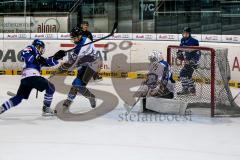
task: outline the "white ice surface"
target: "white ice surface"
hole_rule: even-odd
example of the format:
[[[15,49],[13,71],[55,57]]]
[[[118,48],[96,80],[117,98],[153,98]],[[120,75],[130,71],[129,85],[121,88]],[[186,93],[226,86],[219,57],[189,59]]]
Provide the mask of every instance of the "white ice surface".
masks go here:
[[[80,122],[67,122],[54,118],[43,118],[40,116],[43,97],[41,92],[37,100],[33,91],[28,102],[24,101],[19,106],[8,111],[0,116],[0,160],[96,160],[185,160],[240,160],[240,118],[220,118],[198,117],[192,117],[190,121],[166,121],[144,122],[136,121],[132,122],[128,121],[122,121],[118,115],[125,113],[122,100],[120,100],[117,108],[113,111],[99,118],[90,121]],[[19,84],[19,76],[0,76],[0,102],[2,103],[10,97],[6,95],[7,90],[15,92]],[[105,79],[98,85],[94,84],[90,87],[106,90],[116,95],[111,83],[110,79]],[[80,105],[71,109],[74,111],[85,111],[90,110],[88,101],[83,98],[79,98],[76,100]],[[54,98],[53,105],[67,96],[57,93]],[[72,77],[69,77],[67,83],[71,83]],[[238,92],[235,88],[234,95]]]

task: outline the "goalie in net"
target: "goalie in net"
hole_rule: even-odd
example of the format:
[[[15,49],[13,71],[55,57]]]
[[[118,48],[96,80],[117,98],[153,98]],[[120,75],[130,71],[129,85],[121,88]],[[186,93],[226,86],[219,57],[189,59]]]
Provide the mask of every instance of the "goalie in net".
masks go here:
[[[161,51],[154,50],[150,55],[148,58],[150,62],[149,71],[147,75],[147,79],[143,82],[143,84],[140,88],[135,94],[135,97],[145,97],[149,96],[154,97],[171,99],[174,98],[174,94],[175,82],[172,77],[171,68],[169,64],[164,60],[163,55]]]

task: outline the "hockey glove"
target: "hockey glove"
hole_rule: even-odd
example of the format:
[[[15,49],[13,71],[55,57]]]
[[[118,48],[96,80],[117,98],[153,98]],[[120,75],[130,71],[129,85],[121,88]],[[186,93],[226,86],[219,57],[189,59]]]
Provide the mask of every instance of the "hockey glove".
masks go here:
[[[48,66],[48,64],[45,58],[40,55],[37,55],[33,63],[38,64],[44,66]]]
[[[66,56],[66,52],[64,50],[60,50],[54,54],[53,57],[56,61],[57,60],[61,59]]]

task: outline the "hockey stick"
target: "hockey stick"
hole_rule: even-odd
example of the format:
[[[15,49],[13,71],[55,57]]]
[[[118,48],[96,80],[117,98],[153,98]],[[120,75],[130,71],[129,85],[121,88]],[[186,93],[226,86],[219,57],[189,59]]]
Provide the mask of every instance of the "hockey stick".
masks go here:
[[[7,91],[7,95],[13,97],[17,95],[17,94],[14,93],[10,91]],[[36,92],[36,100],[38,97],[38,89]]]
[[[114,33],[116,33],[117,32],[118,24],[119,23],[115,22],[112,30],[110,34],[104,37],[98,39],[85,44],[80,47],[82,47],[90,44],[95,43],[99,41],[104,40],[114,35]],[[58,73],[54,73],[50,75],[48,79],[50,79],[56,75]],[[70,52],[74,50],[76,48],[73,48],[71,49],[64,52]]]
[[[90,44],[95,43],[99,41],[104,40],[114,35],[114,33],[116,33],[117,32],[118,24],[119,23],[115,22],[112,30],[110,34],[106,36],[92,41],[81,46],[82,47]],[[73,48],[71,49],[64,52],[70,52],[74,50],[76,48]]]
[[[12,97],[16,96],[16,94],[10,91],[7,91],[7,95],[11,96]]]
[[[232,102],[240,95],[240,91],[232,100]]]
[[[137,100],[135,101],[133,105],[129,106],[128,104],[124,103],[124,106],[127,111],[128,114],[127,115],[131,112],[136,105],[140,100],[142,97],[143,96],[138,96]],[[144,80],[141,84],[139,89],[137,90],[141,90],[140,89],[144,84],[145,86],[145,82]],[[146,94],[146,96],[147,96],[150,89],[149,90],[149,86]]]
[[[104,40],[114,35],[114,33],[116,33],[117,32],[118,24],[119,23],[115,22],[112,30],[110,34],[106,36],[90,42],[83,45],[82,46],[82,47],[90,44],[95,43],[99,41]],[[10,91],[7,91],[7,95],[11,96],[13,96],[11,97],[16,96],[16,94]],[[70,52],[74,50],[76,48],[73,48],[71,49],[64,52]],[[55,74],[51,74],[53,75],[50,75],[48,79],[50,79],[55,76]]]

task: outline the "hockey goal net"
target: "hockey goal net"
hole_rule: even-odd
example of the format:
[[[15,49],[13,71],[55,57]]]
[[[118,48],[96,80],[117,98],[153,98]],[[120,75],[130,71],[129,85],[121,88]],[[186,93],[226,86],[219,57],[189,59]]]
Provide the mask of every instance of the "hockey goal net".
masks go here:
[[[240,109],[236,103],[235,103],[228,83],[231,77],[230,72],[231,74],[228,59],[228,49],[215,49],[207,47],[182,47],[178,46],[170,45],[167,50],[167,60],[172,67],[173,77],[176,81],[176,93],[182,90],[182,85],[180,79],[180,73],[186,62],[185,60],[179,60],[178,55],[177,57],[179,51],[183,53],[183,55],[188,52],[194,52],[198,51],[201,55],[197,69],[195,69],[192,77],[196,90],[196,95],[179,95],[175,94],[175,99],[184,101],[188,103],[188,107],[191,111],[196,112],[202,114],[210,114],[212,117],[218,115],[230,115],[228,116],[240,115]]]

